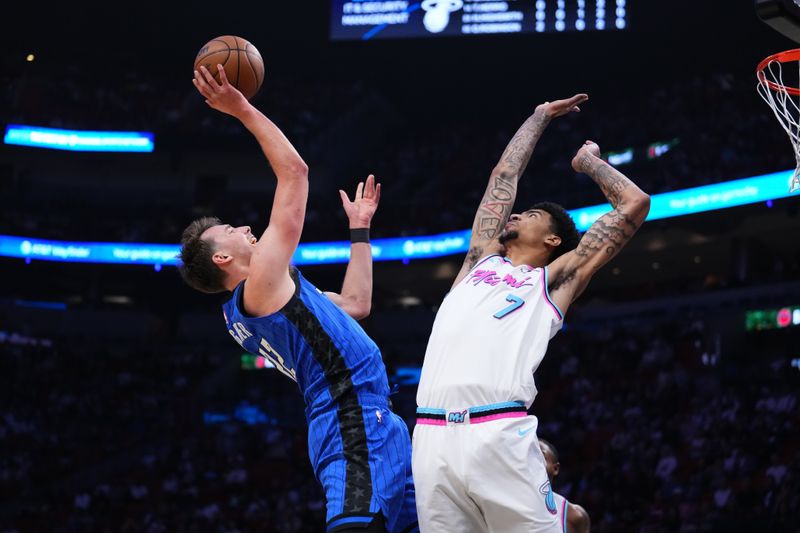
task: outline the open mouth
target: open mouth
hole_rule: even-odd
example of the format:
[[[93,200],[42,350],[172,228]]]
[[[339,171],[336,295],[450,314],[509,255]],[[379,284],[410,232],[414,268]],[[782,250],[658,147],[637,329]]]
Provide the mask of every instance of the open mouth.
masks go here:
[[[253,245],[257,244],[257,238],[254,236],[250,236],[250,244]]]

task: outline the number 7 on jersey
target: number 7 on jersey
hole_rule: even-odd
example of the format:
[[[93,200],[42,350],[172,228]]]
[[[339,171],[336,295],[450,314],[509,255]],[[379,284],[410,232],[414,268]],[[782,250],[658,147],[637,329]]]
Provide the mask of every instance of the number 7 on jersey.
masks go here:
[[[506,297],[506,301],[511,302],[511,304],[494,314],[493,317],[497,319],[501,319],[505,317],[522,306],[525,303],[524,299],[512,294],[510,294]]]

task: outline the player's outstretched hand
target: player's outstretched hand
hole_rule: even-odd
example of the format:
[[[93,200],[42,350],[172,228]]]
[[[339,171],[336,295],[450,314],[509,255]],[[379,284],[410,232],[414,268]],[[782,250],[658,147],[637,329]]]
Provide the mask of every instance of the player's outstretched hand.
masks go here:
[[[587,140],[580,148],[572,160],[572,167],[577,172],[585,172],[591,162],[595,158],[600,158],[601,154],[599,146],[591,140]]]
[[[560,117],[572,112],[580,112],[580,107],[578,107],[589,99],[588,95],[583,93],[579,93],[568,99],[557,100],[552,102],[546,102],[537,106],[536,110],[542,110],[548,118]]]
[[[217,66],[219,74],[220,82],[217,82],[212,75],[204,66],[200,66],[199,69],[194,71],[193,83],[210,107],[221,112],[229,114],[235,117],[244,110],[248,108],[250,104],[240,91],[230,84],[226,76],[223,66],[218,64]]]
[[[380,196],[380,184],[376,182],[374,175],[370,174],[365,182],[359,182],[352,202],[344,190],[339,190],[343,206],[349,221],[349,226],[351,229],[362,228],[368,228],[379,204]]]

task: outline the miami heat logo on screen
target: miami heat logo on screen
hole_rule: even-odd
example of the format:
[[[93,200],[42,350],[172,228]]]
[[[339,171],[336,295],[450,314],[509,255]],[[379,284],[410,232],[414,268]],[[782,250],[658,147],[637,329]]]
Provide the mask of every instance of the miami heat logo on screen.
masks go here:
[[[432,33],[440,33],[447,27],[450,21],[450,13],[458,10],[463,7],[463,0],[426,0],[421,3],[421,8],[426,12],[423,18],[423,24],[426,30]]]

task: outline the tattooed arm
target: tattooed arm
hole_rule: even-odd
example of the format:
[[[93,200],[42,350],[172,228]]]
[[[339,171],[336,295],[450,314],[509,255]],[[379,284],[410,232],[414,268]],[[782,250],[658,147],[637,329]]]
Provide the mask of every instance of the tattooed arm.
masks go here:
[[[580,111],[578,106],[587,100],[588,96],[584,94],[578,94],[568,99],[546,102],[538,106],[533,114],[523,123],[509,143],[491,174],[487,187],[474,219],[468,253],[460,270],[454,281],[453,286],[459,283],[481,258],[503,250],[497,239],[508,220],[516,197],[518,180],[527,166],[537,142],[549,123],[553,118]]]
[[[575,250],[566,253],[558,258],[549,265],[549,293],[563,313],[575,299],[583,292],[594,273],[611,260],[627,243],[645,220],[650,208],[650,197],[625,176],[600,158],[599,146],[587,140],[577,153],[572,162],[573,168],[590,176],[600,188],[612,206],[612,210],[602,216],[586,231]]]

